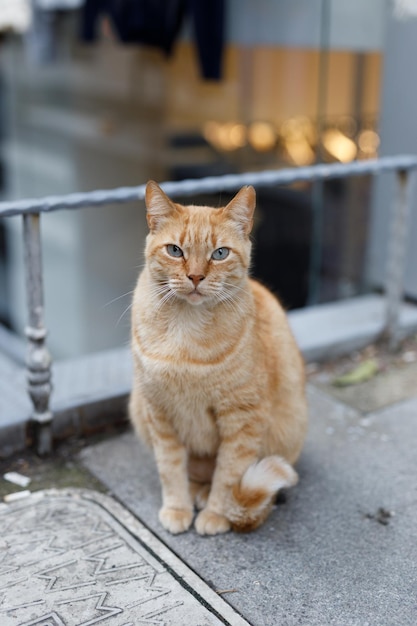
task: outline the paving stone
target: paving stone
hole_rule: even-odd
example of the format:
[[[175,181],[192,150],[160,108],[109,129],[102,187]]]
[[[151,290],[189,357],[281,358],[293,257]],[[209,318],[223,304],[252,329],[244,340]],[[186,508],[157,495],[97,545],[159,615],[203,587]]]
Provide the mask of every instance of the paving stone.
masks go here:
[[[247,535],[230,534],[203,538],[193,531],[177,536],[170,535],[159,525],[160,488],[152,456],[130,433],[84,450],[82,454],[83,463],[112,490],[115,495],[197,573],[217,590],[231,590],[223,597],[254,626],[374,626],[415,626],[417,622],[417,454],[417,398],[366,416],[330,398],[318,389],[309,388],[310,428],[307,443],[298,465],[300,484],[288,492],[286,503],[277,506],[265,524],[255,532]]]
[[[322,388],[328,394],[333,396],[343,402],[364,413],[374,412],[384,407],[415,396],[417,392],[417,363],[412,363],[398,367],[394,367],[378,374],[373,378],[365,382],[345,387],[338,387],[333,385],[331,381],[323,383],[318,382],[318,386]]]
[[[2,626],[88,626],[102,622],[114,626],[158,625],[165,626],[219,626],[226,623],[232,626],[245,626],[246,622],[170,551],[124,509],[110,498],[94,492],[49,490],[37,493],[19,502],[0,506],[0,622]]]

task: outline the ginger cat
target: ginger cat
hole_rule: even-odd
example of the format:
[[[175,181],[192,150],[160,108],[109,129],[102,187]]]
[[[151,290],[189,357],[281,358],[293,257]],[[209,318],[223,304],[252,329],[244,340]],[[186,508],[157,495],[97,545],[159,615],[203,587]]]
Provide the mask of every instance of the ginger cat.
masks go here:
[[[162,507],[159,513],[160,522],[170,533],[182,533],[192,525],[195,505],[198,510],[194,526],[200,535],[212,535],[233,529],[243,531],[255,529],[266,519],[278,490],[296,484],[297,475],[292,466],[299,456],[306,432],[307,416],[303,362],[288,325],[284,311],[277,300],[267,289],[248,277],[251,246],[249,237],[255,206],[254,187],[244,187],[226,207],[217,209],[204,206],[183,206],[170,200],[155,182],[150,181],[145,191],[149,230],[145,248],[146,265],[140,276],[134,293],[132,311],[132,342],[134,377],[129,406],[130,418],[138,434],[153,448],[162,487]]]

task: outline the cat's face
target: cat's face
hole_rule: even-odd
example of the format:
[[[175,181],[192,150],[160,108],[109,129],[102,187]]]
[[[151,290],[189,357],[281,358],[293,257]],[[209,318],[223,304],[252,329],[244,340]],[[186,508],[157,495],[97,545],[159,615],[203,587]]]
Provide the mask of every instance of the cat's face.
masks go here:
[[[155,294],[166,301],[176,297],[193,305],[199,305],[205,303],[232,302],[237,299],[240,286],[247,275],[250,259],[250,245],[249,235],[252,225],[252,218],[255,205],[255,193],[252,187],[244,187],[226,207],[219,209],[197,206],[184,206],[173,203],[153,181],[147,185],[146,199],[148,224],[150,228],[145,251],[148,270],[155,286]]]

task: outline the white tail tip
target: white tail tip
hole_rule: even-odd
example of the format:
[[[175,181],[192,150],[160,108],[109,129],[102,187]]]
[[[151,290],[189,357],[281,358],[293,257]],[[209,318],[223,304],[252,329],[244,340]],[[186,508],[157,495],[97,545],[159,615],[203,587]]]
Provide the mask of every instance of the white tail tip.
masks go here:
[[[282,457],[276,456],[269,456],[250,466],[246,471],[241,482],[241,488],[248,489],[265,489],[271,496],[283,488],[294,486],[298,481],[298,476],[294,469]]]

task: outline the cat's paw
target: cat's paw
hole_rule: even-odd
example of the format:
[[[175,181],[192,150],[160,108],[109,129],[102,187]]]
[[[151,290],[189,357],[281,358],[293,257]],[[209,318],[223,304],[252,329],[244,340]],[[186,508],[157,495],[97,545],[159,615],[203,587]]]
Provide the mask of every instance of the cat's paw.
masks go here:
[[[203,484],[194,482],[190,482],[190,491],[191,497],[197,510],[200,511],[206,507],[210,491],[211,485],[207,483]]]
[[[214,535],[228,532],[231,527],[230,521],[225,517],[205,507],[198,515],[195,522],[196,531],[201,535]]]
[[[177,509],[166,507],[162,507],[159,512],[159,519],[163,527],[171,533],[174,534],[178,534],[187,531],[191,525],[193,518],[193,513],[191,509]]]

